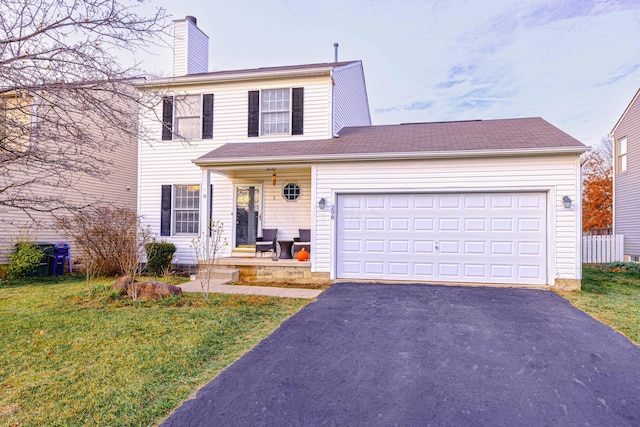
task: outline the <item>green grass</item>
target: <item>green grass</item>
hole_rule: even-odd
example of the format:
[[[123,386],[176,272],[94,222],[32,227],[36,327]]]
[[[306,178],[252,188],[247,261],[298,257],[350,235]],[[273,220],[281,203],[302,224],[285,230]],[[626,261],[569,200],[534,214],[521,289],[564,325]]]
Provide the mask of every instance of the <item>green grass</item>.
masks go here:
[[[561,295],[567,299],[575,306],[626,335],[636,344],[640,344],[640,271],[610,271],[603,266],[583,267],[582,290]]]
[[[255,296],[211,295],[211,303],[205,303],[201,295],[187,294],[182,298],[171,298],[158,302],[134,302],[110,292],[107,280],[95,287],[93,298],[88,298],[86,283],[79,278],[49,278],[41,281],[0,287],[0,425],[141,426],[157,423],[186,398],[269,334],[285,319],[306,305],[308,301]]]

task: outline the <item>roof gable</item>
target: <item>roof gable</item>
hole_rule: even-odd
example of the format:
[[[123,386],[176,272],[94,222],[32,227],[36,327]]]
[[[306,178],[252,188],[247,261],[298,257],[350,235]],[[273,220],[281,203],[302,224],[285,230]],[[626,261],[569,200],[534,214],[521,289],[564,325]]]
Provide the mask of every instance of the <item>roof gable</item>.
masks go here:
[[[635,94],[632,99],[630,103],[627,106],[623,113],[614,126],[610,134],[614,134],[619,126],[623,121],[627,114],[631,109],[640,96],[640,88]]]

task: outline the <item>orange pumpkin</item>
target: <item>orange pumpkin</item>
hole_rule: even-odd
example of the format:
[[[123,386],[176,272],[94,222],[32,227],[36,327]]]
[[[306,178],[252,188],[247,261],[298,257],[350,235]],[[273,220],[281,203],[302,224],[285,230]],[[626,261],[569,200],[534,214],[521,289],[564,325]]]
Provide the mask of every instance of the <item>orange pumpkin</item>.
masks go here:
[[[305,248],[302,248],[296,255],[297,260],[300,261],[308,261],[309,259],[309,252],[306,251]]]

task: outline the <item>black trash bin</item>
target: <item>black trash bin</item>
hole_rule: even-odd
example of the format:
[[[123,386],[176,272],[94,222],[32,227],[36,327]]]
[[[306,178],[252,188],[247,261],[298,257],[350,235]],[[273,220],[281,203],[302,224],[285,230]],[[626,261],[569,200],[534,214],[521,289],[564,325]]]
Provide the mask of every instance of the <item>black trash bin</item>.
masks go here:
[[[26,275],[29,277],[47,277],[50,273],[51,267],[54,254],[54,244],[49,242],[40,242],[36,241],[31,243],[42,251],[43,251],[43,255],[36,269],[32,272]],[[16,244],[16,249],[19,249],[20,243]]]
[[[51,267],[51,271],[52,275],[60,275],[64,274],[65,263],[69,262],[69,269],[71,272],[70,249],[70,244],[67,242],[57,242],[54,246],[53,255],[53,259]]]

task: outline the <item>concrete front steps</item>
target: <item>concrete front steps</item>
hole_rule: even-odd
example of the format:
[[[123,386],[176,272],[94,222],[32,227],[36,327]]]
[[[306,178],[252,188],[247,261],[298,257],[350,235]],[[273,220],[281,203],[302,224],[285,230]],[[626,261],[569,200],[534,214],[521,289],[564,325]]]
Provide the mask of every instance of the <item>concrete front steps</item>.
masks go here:
[[[239,278],[240,274],[238,269],[230,268],[226,267],[218,266],[210,276],[211,281],[226,283],[231,282],[237,282]],[[202,279],[201,274],[197,274],[198,279]]]

